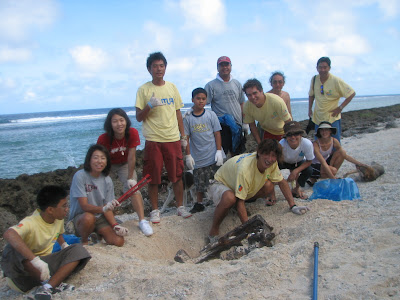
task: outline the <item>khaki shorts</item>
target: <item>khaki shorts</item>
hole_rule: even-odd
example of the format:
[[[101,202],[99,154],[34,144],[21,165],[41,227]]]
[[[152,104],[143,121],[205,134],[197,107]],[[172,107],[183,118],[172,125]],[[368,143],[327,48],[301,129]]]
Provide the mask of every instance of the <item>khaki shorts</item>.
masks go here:
[[[99,217],[96,217],[94,232],[98,232],[101,229],[107,226],[111,226],[110,225],[102,213]],[[78,230],[77,232],[77,227],[76,223],[79,218],[82,214],[78,214],[80,215],[76,215],[70,222],[72,222],[74,226],[76,236],[80,237]]]
[[[208,192],[208,197],[214,202],[215,206],[217,206],[221,200],[222,196],[224,192],[229,190],[232,191],[229,187],[226,186],[222,183],[218,181],[215,181],[211,183],[212,184],[208,187],[207,194]]]
[[[111,166],[111,173],[115,173],[120,181],[123,185],[123,191],[124,193],[128,191],[129,189],[128,184],[127,186],[128,174],[128,163],[123,163],[125,164],[115,164]],[[133,179],[137,181],[137,174],[135,169],[133,175]],[[135,194],[140,194],[140,193],[139,189]]]

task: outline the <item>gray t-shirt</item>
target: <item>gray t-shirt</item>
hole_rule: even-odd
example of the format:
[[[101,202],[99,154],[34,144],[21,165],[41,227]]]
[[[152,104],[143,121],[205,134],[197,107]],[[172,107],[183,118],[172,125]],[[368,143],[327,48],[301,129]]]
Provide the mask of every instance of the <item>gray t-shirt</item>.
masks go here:
[[[213,111],[205,110],[203,114],[199,116],[193,115],[193,112],[185,116],[183,120],[185,133],[190,136],[190,151],[195,163],[195,169],[211,165],[215,163],[216,144],[215,139],[214,132],[222,130],[218,119],[216,115]]]
[[[210,104],[211,102],[211,109],[215,112],[218,117],[228,114],[232,115],[238,125],[242,126],[242,113],[240,105],[245,102],[244,93],[242,90],[242,85],[236,79],[232,79],[228,82],[221,81],[220,79],[215,79],[206,84],[205,89],[207,92],[207,103]]]
[[[68,220],[73,219],[76,215],[84,213],[77,199],[81,197],[86,197],[89,204],[97,206],[103,206],[107,203],[111,201],[115,198],[114,191],[114,187],[111,178],[102,174],[98,178],[92,177],[89,173],[82,169],[76,172],[74,176],[71,184],[70,193],[70,208]]]

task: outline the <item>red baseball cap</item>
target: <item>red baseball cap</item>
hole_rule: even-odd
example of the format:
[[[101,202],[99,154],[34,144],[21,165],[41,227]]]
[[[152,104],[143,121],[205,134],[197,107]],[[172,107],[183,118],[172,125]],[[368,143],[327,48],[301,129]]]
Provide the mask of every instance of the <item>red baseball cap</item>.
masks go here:
[[[222,56],[218,59],[217,64],[218,65],[223,62],[227,62],[231,64],[231,61],[229,57],[225,56]]]

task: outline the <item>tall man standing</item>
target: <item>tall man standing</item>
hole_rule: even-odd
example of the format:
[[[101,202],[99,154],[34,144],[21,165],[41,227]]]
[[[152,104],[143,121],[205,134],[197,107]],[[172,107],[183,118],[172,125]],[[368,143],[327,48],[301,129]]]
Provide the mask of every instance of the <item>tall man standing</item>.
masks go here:
[[[317,132],[318,126],[321,122],[326,121],[330,122],[337,130],[335,135],[333,135],[340,143],[341,129],[341,112],[343,111],[344,107],[348,105],[355,95],[355,91],[346,83],[342,79],[331,74],[329,72],[331,68],[331,60],[327,57],[321,57],[317,63],[317,70],[319,74],[312,78],[309,93],[309,116],[315,124],[315,132]],[[343,103],[339,105],[339,101],[341,97],[345,97]],[[312,109],[314,100],[315,98],[315,104],[314,113]]]
[[[217,67],[218,73],[216,78],[206,84],[205,89],[207,93],[207,103],[211,104],[211,108],[217,115],[221,124],[222,129],[221,133],[222,147],[226,155],[230,151],[234,156],[241,153],[245,150],[241,148],[242,134],[242,130],[248,131],[248,125],[243,126],[242,120],[243,104],[245,100],[240,81],[233,79],[231,74],[232,66],[230,58],[226,56],[221,56],[217,61]]]
[[[160,212],[158,209],[158,186],[161,182],[161,176],[163,165],[164,164],[168,174],[168,178],[172,183],[174,193],[178,208],[177,211],[178,215],[187,218],[192,215],[182,206],[183,200],[183,185],[182,181],[183,169],[183,158],[181,146],[186,147],[187,143],[183,125],[182,115],[180,109],[183,105],[181,97],[175,85],[163,79],[165,74],[167,63],[166,59],[161,52],[156,52],[149,55],[147,62],[147,68],[152,77],[152,81],[146,83],[139,87],[136,98],[136,118],[138,122],[143,122],[142,132],[146,140],[145,144],[143,174],[149,174],[153,180],[149,186],[149,196],[152,207],[149,220],[153,223],[160,223]]]
[[[285,103],[281,97],[271,93],[264,93],[261,83],[256,79],[248,79],[244,85],[243,89],[249,101],[245,103],[243,110],[243,115],[244,117],[243,122],[249,124],[251,132],[258,145],[262,139],[270,138],[279,141],[282,137],[284,133],[283,128],[284,124],[292,120]],[[254,121],[258,121],[264,131],[264,136],[260,137]]]

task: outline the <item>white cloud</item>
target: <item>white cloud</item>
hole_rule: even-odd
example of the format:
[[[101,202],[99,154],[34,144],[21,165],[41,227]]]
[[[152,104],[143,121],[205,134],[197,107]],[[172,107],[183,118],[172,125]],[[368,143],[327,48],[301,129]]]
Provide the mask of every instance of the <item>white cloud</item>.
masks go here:
[[[106,52],[99,48],[95,48],[88,45],[82,46],[77,46],[73,48],[69,51],[74,61],[78,66],[81,69],[86,72],[84,75],[88,76],[88,73],[98,72],[107,66],[109,60],[108,56]]]
[[[399,1],[397,0],[378,0],[379,7],[383,13],[384,17],[384,18],[389,19],[395,18],[399,13],[400,7]]]
[[[16,83],[13,79],[9,78],[1,78],[0,76],[0,89],[4,90],[5,89],[12,89],[16,87]]]
[[[31,102],[35,100],[36,100],[37,96],[35,92],[31,91],[27,91],[26,93],[25,91],[23,102]]]
[[[31,57],[31,52],[29,49],[23,48],[11,48],[7,46],[0,46],[0,63],[7,62],[23,62],[29,60]]]
[[[396,63],[394,67],[394,68],[396,71],[400,71],[400,61]]]
[[[191,30],[193,29],[201,31],[206,31],[211,34],[218,34],[224,32],[226,28],[226,13],[224,3],[220,0],[180,0],[180,6],[184,14],[185,22],[184,28]]]
[[[164,26],[152,21],[151,21],[144,23],[144,29],[149,32],[149,36],[154,37],[155,46],[157,49],[168,50],[170,49],[172,42],[172,30],[169,29],[164,27]]]
[[[190,70],[193,70],[195,65],[196,65],[196,59],[192,57],[193,58],[189,58],[188,57],[184,58],[180,58],[177,60],[172,61],[169,63],[168,64],[167,70],[170,72],[175,72],[179,73],[182,72],[186,72]]]
[[[356,54],[360,54],[368,52],[370,47],[369,46],[367,41],[362,37],[358,35],[352,34],[350,35],[338,36],[334,41],[333,39],[331,46],[329,46],[331,52],[333,53],[353,55]]]
[[[44,28],[55,21],[57,14],[57,7],[54,1],[50,0],[17,0],[19,1],[11,0],[2,0],[0,3],[0,38],[12,42],[18,42],[26,39],[30,32],[35,30]]]

